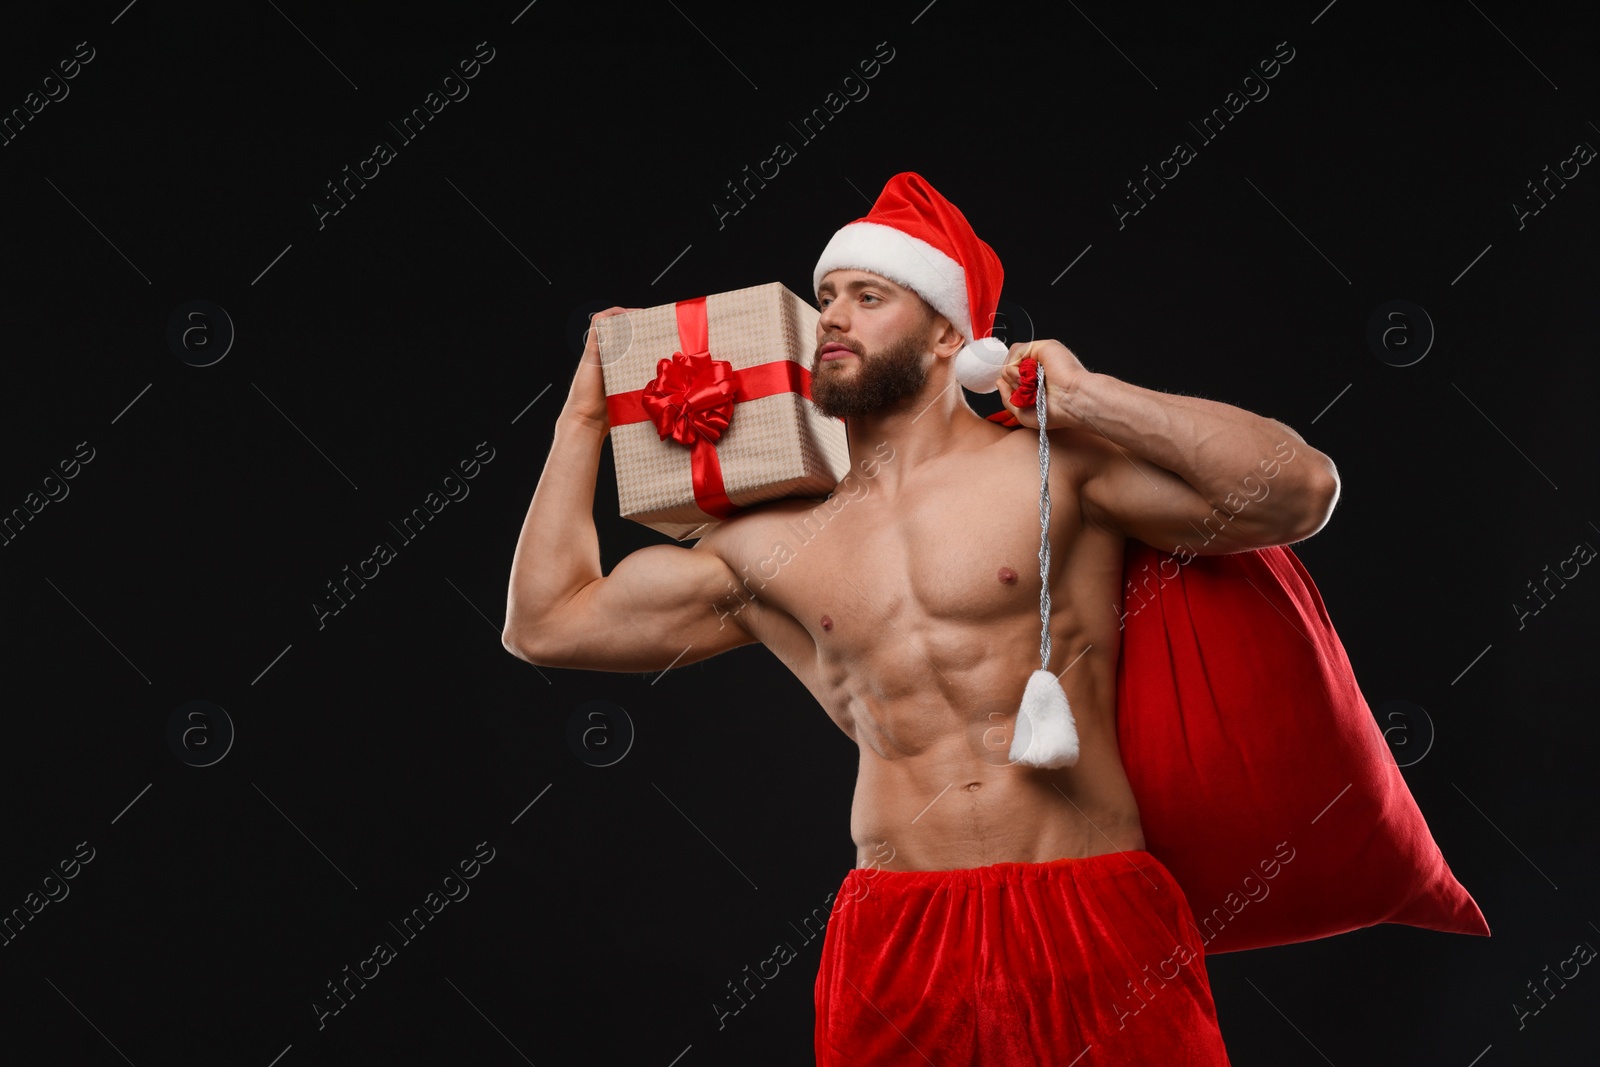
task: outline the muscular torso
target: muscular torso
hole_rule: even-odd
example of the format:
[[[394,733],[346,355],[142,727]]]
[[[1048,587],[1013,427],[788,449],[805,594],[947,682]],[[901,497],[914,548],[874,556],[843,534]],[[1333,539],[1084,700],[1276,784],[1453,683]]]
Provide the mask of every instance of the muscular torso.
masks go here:
[[[1047,771],[1009,762],[1008,752],[1022,691],[1039,662],[1040,613],[1037,431],[994,429],[982,447],[948,454],[904,474],[894,497],[859,470],[864,459],[895,463],[890,446],[857,462],[829,501],[779,501],[725,523],[708,543],[740,577],[739,622],[790,668],[860,751],[851,825],[858,866],[897,870],[965,868],[1005,861],[1036,862],[1144,847],[1137,809],[1117,748],[1114,703],[1124,539],[1083,521],[1077,493],[1084,468],[1057,447],[1051,462],[1051,671],[1058,674],[1076,720],[1081,754],[1075,766]]]

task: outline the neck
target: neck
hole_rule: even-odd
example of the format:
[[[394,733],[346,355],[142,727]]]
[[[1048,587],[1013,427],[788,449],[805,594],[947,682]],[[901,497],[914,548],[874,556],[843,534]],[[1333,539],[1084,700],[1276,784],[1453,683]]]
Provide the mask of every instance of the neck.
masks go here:
[[[875,482],[886,494],[895,495],[916,470],[951,453],[975,450],[1010,432],[973,411],[955,380],[938,381],[931,375],[924,389],[895,408],[845,419],[853,467],[858,469],[863,461],[877,460]]]

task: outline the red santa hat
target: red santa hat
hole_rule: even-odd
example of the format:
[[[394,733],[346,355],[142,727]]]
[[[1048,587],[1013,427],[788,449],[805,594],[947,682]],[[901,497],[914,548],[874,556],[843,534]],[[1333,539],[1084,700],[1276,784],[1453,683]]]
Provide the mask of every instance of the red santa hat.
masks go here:
[[[1000,259],[989,245],[978,238],[963,214],[917,173],[904,172],[891,177],[867,215],[839,229],[825,247],[814,270],[813,289],[819,287],[824,276],[835,269],[867,270],[913,290],[954,325],[967,342],[955,357],[955,374],[963,387],[983,394],[997,390],[997,379],[1006,362],[1007,346],[991,335],[1003,278]]]
[[[1007,363],[1008,346],[991,335],[1003,278],[1000,260],[991,247],[978,238],[963,214],[918,174],[903,171],[890,179],[867,215],[839,229],[828,242],[814,270],[814,291],[828,272],[843,269],[867,270],[913,290],[955,326],[967,342],[955,357],[954,373],[964,388],[981,393],[997,391],[999,374]],[[1033,671],[1022,697],[1009,754],[1013,762],[1052,768],[1073,765],[1079,757],[1079,741],[1066,693],[1049,667],[1050,654],[1048,442],[1045,419],[1045,383],[1042,369],[1032,359],[1023,361],[1023,386],[1012,396],[1013,404],[1035,404],[1039,433],[1041,544],[1041,669]]]

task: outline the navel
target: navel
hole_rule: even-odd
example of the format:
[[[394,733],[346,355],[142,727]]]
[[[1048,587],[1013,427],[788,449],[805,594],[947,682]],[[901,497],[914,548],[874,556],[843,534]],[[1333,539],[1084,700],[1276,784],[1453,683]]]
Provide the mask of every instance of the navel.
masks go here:
[[[834,624],[833,621],[829,615],[821,615],[820,624],[825,632],[831,632]]]
[[[1014,585],[1018,579],[1018,575],[1016,571],[1008,566],[1003,566],[999,569],[998,578],[1001,583],[1009,585]]]
[[[975,781],[967,784],[965,787],[969,792],[976,792],[981,788],[982,782]]]

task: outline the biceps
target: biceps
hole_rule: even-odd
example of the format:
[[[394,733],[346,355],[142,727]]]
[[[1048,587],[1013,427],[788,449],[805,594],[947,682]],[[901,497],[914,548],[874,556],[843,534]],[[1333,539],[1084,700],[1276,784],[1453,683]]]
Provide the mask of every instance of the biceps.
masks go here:
[[[707,550],[655,544],[625,557],[608,575],[579,590],[567,607],[560,657],[565,665],[580,669],[627,671],[654,670],[690,664],[754,641],[739,620],[733,573],[721,559]]]
[[[1144,542],[1163,552],[1213,555],[1257,549],[1265,544],[1263,531],[1253,521],[1249,499],[1234,493],[1216,507],[1177,474],[1125,451],[1120,455],[1111,453],[1101,470],[1084,485],[1083,504],[1085,520]]]

